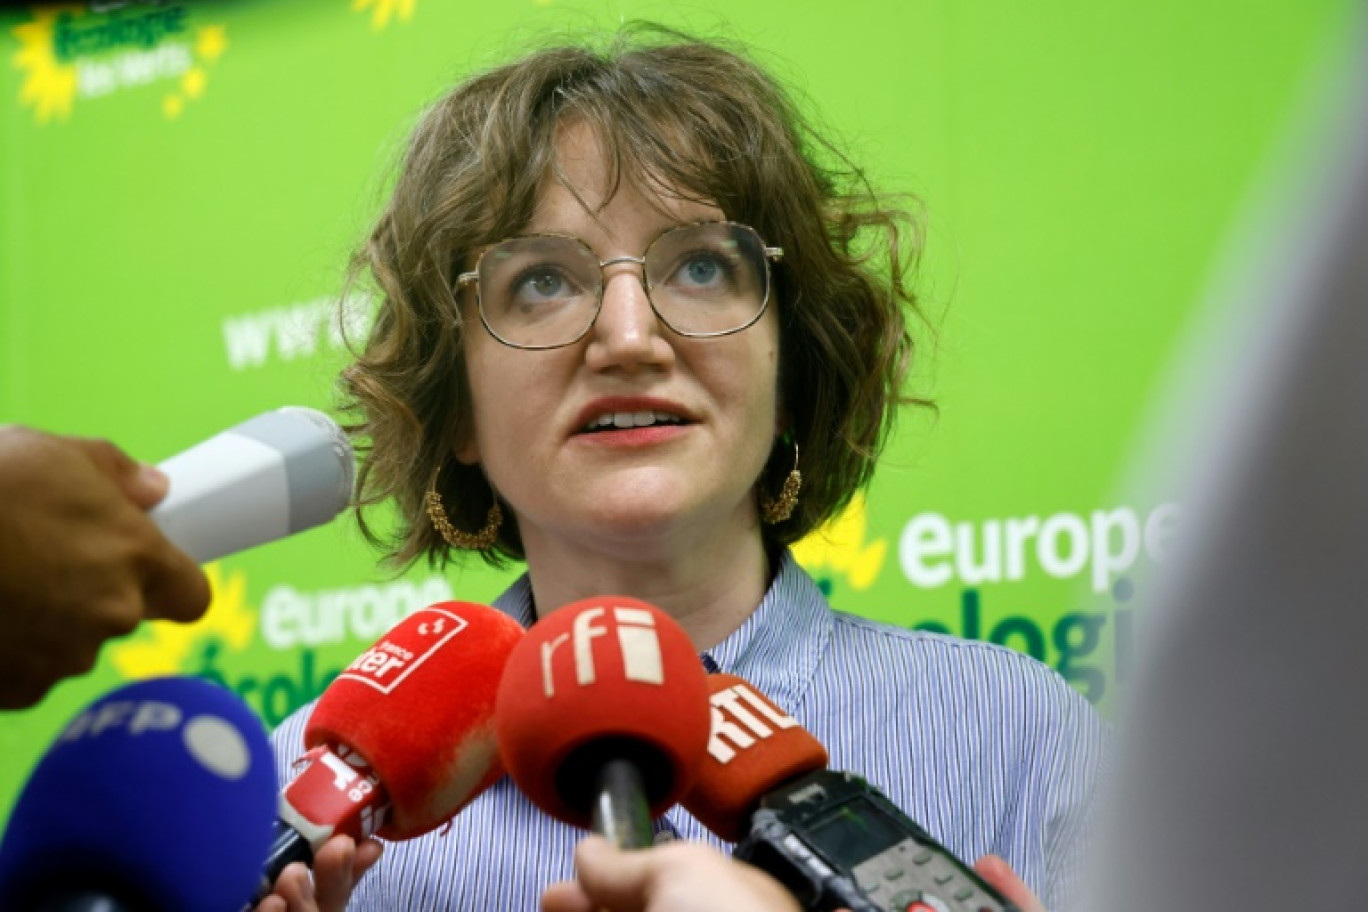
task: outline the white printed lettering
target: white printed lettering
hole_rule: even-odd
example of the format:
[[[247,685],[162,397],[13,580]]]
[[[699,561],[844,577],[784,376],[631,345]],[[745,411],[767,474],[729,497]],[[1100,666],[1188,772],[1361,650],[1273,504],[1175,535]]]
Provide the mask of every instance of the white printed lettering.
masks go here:
[[[541,645],[541,656],[545,697],[550,700],[554,695],[554,678],[552,660],[555,650],[569,640],[570,634],[562,633],[551,640]]]
[[[1133,565],[1139,553],[1141,535],[1137,518],[1133,510],[1124,507],[1111,511],[1094,511],[1092,515],[1092,585],[1095,592],[1105,592],[1110,584],[1113,573],[1119,573]],[[1113,532],[1120,532],[1116,550],[1112,546],[1116,537]]]
[[[976,585],[986,582],[996,582],[1002,579],[1001,523],[996,520],[987,520],[983,524],[979,539],[982,549],[981,561],[975,565],[975,529],[972,523],[961,523],[956,526],[955,566],[960,579],[967,584]]]
[[[340,758],[330,751],[325,750],[320,756],[320,760],[335,776],[333,784],[338,791],[347,791],[351,784],[359,778],[358,772]]]
[[[663,663],[659,640],[654,628],[654,619],[650,612],[643,609],[619,607],[614,609],[614,616],[618,626],[618,638],[623,660],[624,677],[628,680],[659,685],[664,683]]]
[[[137,735],[150,730],[174,730],[181,722],[182,714],[179,708],[172,704],[155,701],[148,701],[140,703],[129,724],[130,734]]]
[[[596,679],[592,648],[592,640],[607,635],[607,628],[593,625],[593,621],[605,615],[605,610],[599,606],[582,611],[573,621],[572,628],[577,683],[582,686],[594,683]]]
[[[1055,514],[1044,521],[1037,539],[1037,558],[1041,567],[1048,575],[1058,578],[1072,577],[1082,570],[1088,559],[1088,528],[1079,517],[1069,514]],[[1060,541],[1061,537],[1069,538],[1070,542],[1065,550],[1061,552]]]
[[[798,723],[790,716],[779,710],[748,687],[738,685],[734,688],[740,698],[765,717],[780,730],[796,727]]]
[[[711,709],[711,732],[707,751],[718,763],[727,764],[736,754],[738,749],[748,748],[755,743],[755,739],[740,727],[726,718],[720,708],[714,704]],[[728,746],[727,741],[731,742],[735,747]]]
[[[926,588],[933,588],[943,585],[951,579],[953,573],[949,560],[931,563],[932,559],[949,557],[953,551],[954,545],[951,525],[945,517],[935,513],[924,513],[913,518],[905,527],[899,542],[899,558],[905,575],[914,585]]]
[[[1006,556],[1005,579],[1014,581],[1023,579],[1025,574],[1025,543],[1038,532],[1040,524],[1038,516],[1007,519],[1005,527],[1006,541]]]

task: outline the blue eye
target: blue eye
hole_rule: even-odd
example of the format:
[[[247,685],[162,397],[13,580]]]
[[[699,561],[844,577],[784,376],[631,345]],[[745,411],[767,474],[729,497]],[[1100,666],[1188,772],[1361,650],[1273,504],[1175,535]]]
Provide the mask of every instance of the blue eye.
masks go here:
[[[730,284],[735,267],[718,253],[701,251],[690,255],[683,260],[676,273],[676,280],[683,286],[697,288],[715,288]]]
[[[698,284],[709,284],[717,280],[721,271],[719,264],[714,259],[697,257],[686,263],[684,268],[688,279]]]
[[[520,297],[526,296],[552,300],[564,292],[566,283],[563,277],[557,269],[541,268],[528,271],[522,274],[515,284],[515,296]]]

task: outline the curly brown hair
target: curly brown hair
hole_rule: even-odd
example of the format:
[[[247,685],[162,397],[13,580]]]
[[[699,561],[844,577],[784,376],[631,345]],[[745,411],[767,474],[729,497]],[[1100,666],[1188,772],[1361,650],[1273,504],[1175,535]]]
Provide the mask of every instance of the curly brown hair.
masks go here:
[[[483,524],[493,496],[481,468],[458,463],[452,453],[473,434],[455,278],[484,246],[518,233],[529,222],[543,182],[560,179],[555,150],[559,129],[572,119],[590,125],[605,151],[613,187],[625,180],[712,204],[785,251],[774,277],[780,324],[779,403],[788,431],[774,446],[757,488],[776,493],[792,467],[794,441],[801,449],[803,492],[790,519],[761,528],[768,549],[794,542],[838,512],[868,480],[899,404],[929,404],[903,394],[913,344],[904,314],[918,312],[908,277],[920,246],[918,226],[906,211],[886,206],[857,167],[805,119],[785,89],[737,49],[650,24],[628,24],[600,44],[553,46],[465,80],[429,109],[415,129],[387,207],[352,262],[352,280],[368,275],[379,289],[380,309],[362,350],[341,375],[342,404],[361,453],[357,503],[364,508],[394,498],[399,514],[391,530],[383,534],[358,511],[362,531],[400,567],[426,555],[431,563],[448,560],[452,551],[426,518],[424,493],[435,478],[454,527],[473,531]],[[524,556],[516,522],[509,510],[495,547],[483,555],[493,564]]]

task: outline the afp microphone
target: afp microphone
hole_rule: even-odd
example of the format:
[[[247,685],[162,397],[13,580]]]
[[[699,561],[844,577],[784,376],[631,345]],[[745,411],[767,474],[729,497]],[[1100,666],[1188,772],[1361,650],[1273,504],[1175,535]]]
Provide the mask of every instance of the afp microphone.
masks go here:
[[[270,839],[276,800],[275,769],[266,734],[254,713],[229,691],[194,678],[161,678],[132,683],[101,697],[70,722],[35,768],[12,811],[0,850],[0,909],[36,912],[231,912],[251,896]]]
[[[623,848],[643,847],[652,841],[650,819],[665,812],[692,783],[708,741],[709,726],[706,675],[687,633],[667,614],[642,601],[624,597],[597,597],[566,605],[538,621],[511,655],[499,688],[496,716],[500,751],[514,781],[535,804],[556,819],[600,833]]]
[[[280,872],[293,860],[311,864],[315,853],[332,835],[345,834],[358,840],[373,835],[395,840],[414,838],[444,823],[502,775],[494,728],[495,699],[500,676],[511,652],[525,635],[517,621],[491,607],[463,602],[443,602],[418,610],[396,625],[342,672],[321,695],[305,728],[305,767],[281,793],[276,834],[256,896],[258,900],[269,894]]]
[[[738,841],[734,856],[760,868],[786,886],[805,910],[820,912],[842,909],[863,912],[1018,912],[971,868],[961,862],[864,779],[852,773],[828,770],[826,749],[795,720],[736,675],[710,675],[713,732],[695,786],[679,803],[709,829],[728,841]]]
[[[334,518],[350,502],[354,476],[353,451],[344,433],[332,419],[317,410],[301,407],[285,407],[251,419],[165,461],[157,466],[169,477],[169,493],[149,514],[168,539],[198,562],[202,563],[320,525]]]

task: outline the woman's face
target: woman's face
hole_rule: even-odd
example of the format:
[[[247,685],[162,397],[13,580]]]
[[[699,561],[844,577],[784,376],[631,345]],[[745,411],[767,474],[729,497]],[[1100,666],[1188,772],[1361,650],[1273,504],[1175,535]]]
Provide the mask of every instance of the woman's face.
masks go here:
[[[610,544],[641,550],[664,544],[687,548],[733,535],[759,534],[752,488],[768,456],[776,429],[778,332],[774,301],[758,322],[742,332],[714,338],[682,338],[659,322],[645,293],[639,264],[619,263],[605,268],[602,309],[587,336],[567,347],[542,351],[519,350],[503,345],[482,328],[470,295],[464,343],[472,394],[474,437],[457,454],[466,463],[479,463],[517,515],[524,544],[531,558],[547,543]],[[547,180],[525,233],[565,234],[583,239],[601,260],[640,255],[662,230],[677,224],[725,217],[717,207],[663,196],[645,197],[625,181],[606,202],[608,172],[592,129],[576,124],[563,129],[557,148],[562,168],[589,211],[559,181]],[[668,421],[642,426],[628,417],[649,414]],[[614,428],[589,430],[611,415]]]

